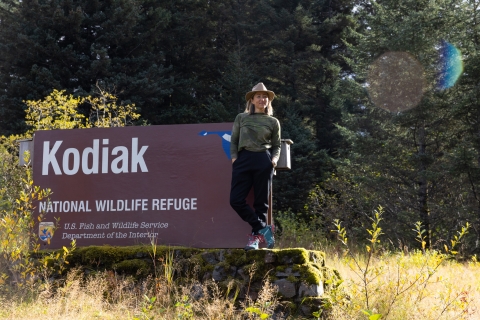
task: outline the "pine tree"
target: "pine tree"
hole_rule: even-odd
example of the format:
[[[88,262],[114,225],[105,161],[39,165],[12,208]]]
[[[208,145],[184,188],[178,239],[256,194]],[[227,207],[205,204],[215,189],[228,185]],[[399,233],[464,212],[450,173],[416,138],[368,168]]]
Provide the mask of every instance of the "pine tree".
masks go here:
[[[159,44],[161,36],[170,19],[170,13],[156,5],[156,1],[143,1],[140,5],[134,1],[120,0],[108,1],[86,0],[69,0],[39,1],[27,0],[22,2],[10,1],[5,2],[9,9],[0,11],[0,54],[1,58],[0,81],[2,108],[2,133],[24,131],[24,105],[22,101],[40,99],[48,96],[53,89],[63,90],[80,95],[92,94],[98,82],[106,90],[114,93],[127,103],[134,101],[142,111],[142,115],[147,118],[156,113],[156,109],[167,100],[175,84]]]
[[[454,147],[452,152],[449,156],[450,170],[455,179],[457,191],[457,201],[461,210],[469,213],[469,219],[472,225],[475,247],[478,253],[480,238],[480,144],[480,95],[478,91],[480,75],[480,14],[478,10],[480,6],[480,1],[465,2],[465,23],[458,43],[464,59],[464,72],[454,90],[458,92],[458,99],[453,106],[454,115],[457,125],[451,134],[454,139]]]
[[[258,82],[263,82],[279,95],[274,103],[275,113],[284,125],[283,137],[292,139],[293,171],[278,176],[275,193],[278,200],[277,210],[291,209],[301,213],[309,192],[332,170],[331,158],[342,139],[334,127],[341,117],[342,96],[338,95],[350,67],[341,59],[347,49],[342,39],[345,29],[353,24],[350,14],[354,5],[353,1],[301,0],[219,1],[197,0],[170,1],[92,0],[5,0],[0,13],[0,68],[1,134],[26,131],[24,120],[25,101],[44,99],[55,89],[79,97],[94,95],[97,86],[119,98],[121,105],[135,104],[143,119],[151,124],[231,122],[237,113],[243,110],[245,93]],[[83,104],[83,114],[89,115],[89,105]]]
[[[464,4],[460,1],[386,1],[365,2],[359,9],[359,19],[362,23],[357,30],[358,46],[351,46],[352,54],[351,64],[355,71],[357,101],[344,120],[343,133],[350,143],[347,160],[340,171],[364,190],[365,209],[378,204],[384,206],[388,223],[388,233],[395,239],[408,239],[409,230],[415,221],[420,221],[427,232],[429,246],[452,229],[452,224],[467,218],[461,211],[456,218],[451,214],[456,208],[455,188],[450,185],[453,180],[448,169],[449,163],[447,155],[451,152],[453,142],[451,134],[456,123],[453,113],[458,94],[455,90],[439,91],[436,86],[437,76],[438,46],[443,39],[454,41],[459,38],[461,27],[459,23],[464,19]],[[376,58],[392,60],[392,64],[399,63],[398,55],[382,56],[385,52],[404,52],[424,68],[425,86],[422,97],[417,106],[408,110],[383,110],[379,107],[413,107],[408,105],[410,88],[402,87],[403,91],[394,86],[405,86],[412,80],[412,74],[396,73],[397,79],[389,79],[393,87],[387,88],[383,78],[378,81],[368,75]],[[377,94],[373,88],[384,85],[381,93],[387,97],[387,105],[373,105]],[[369,100],[365,94],[366,85],[369,91]],[[403,96],[396,96],[391,92],[397,92]]]

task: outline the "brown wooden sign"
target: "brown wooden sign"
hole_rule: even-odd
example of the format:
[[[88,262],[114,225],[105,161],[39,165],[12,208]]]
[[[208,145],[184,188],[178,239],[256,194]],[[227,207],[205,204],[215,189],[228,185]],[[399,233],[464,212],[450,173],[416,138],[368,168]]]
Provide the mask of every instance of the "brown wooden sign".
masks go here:
[[[243,222],[229,205],[231,174],[230,145],[231,123],[213,124],[204,124],[62,130],[38,131],[34,137],[34,161],[33,165],[34,183],[43,188],[50,188],[53,193],[50,200],[38,202],[34,213],[45,212],[45,218],[38,226],[39,240],[43,248],[60,248],[68,245],[75,238],[78,246],[97,245],[130,245],[154,242],[158,244],[188,246],[204,248],[236,248],[244,246],[250,229],[247,223]]]

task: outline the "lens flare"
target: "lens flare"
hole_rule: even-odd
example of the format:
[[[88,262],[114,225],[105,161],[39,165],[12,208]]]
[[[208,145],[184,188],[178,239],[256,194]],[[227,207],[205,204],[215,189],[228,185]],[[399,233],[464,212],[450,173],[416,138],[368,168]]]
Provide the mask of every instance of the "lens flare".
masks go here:
[[[459,78],[463,71],[463,63],[460,50],[450,43],[446,41],[442,41],[440,46],[439,53],[440,56],[438,65],[439,71],[437,85],[438,89],[443,90],[453,87]]]
[[[401,112],[413,108],[419,104],[422,98],[424,90],[426,84],[424,74],[424,69],[418,60],[410,54],[406,52],[386,52],[376,59],[370,66],[368,73],[366,86],[368,91],[370,100],[378,107],[391,112]]]

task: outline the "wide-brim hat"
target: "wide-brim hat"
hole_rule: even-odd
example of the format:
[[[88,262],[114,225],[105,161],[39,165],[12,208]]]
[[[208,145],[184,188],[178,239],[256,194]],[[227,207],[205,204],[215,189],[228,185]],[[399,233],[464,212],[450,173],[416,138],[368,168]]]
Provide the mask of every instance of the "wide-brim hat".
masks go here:
[[[268,96],[270,101],[272,101],[275,97],[275,93],[272,91],[268,90],[262,82],[260,82],[252,88],[252,91],[248,92],[245,97],[246,101],[248,101],[253,97],[256,92],[266,92]]]

